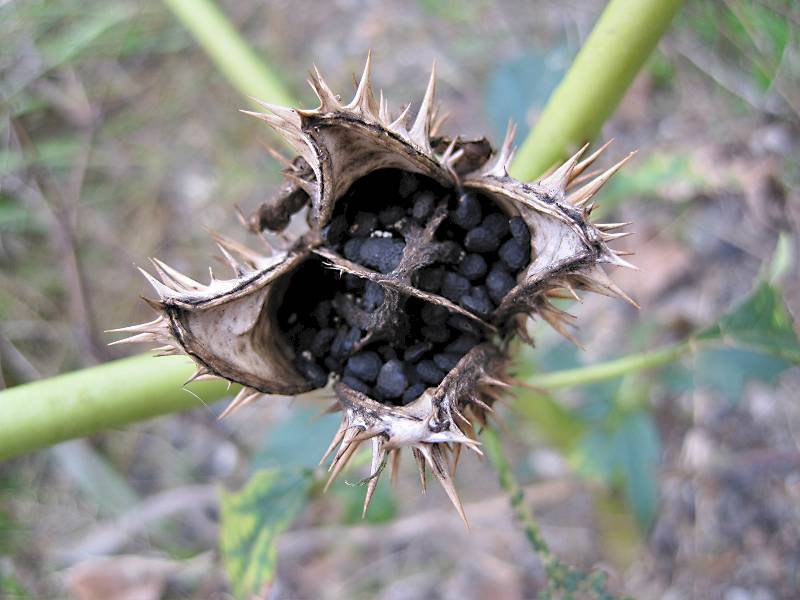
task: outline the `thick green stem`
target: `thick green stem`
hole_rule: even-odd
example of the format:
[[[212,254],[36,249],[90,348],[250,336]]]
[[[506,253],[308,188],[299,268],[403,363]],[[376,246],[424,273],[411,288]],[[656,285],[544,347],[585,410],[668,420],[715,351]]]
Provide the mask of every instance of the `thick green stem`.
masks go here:
[[[295,104],[294,99],[282,83],[280,77],[267,66],[241,36],[212,0],[164,0],[169,7],[207,53],[220,71],[239,92],[246,96],[252,96],[276,104],[291,106]]]
[[[0,393],[0,459],[6,458],[73,438],[79,437],[161,415],[195,408],[225,395],[227,386],[224,382],[199,382],[191,384],[191,392],[181,386],[196,369],[187,357],[154,357],[141,355],[11,388]]]
[[[549,100],[534,128],[519,148],[510,173],[521,180],[532,180],[540,175],[572,149],[593,138],[613,112],[638,72],[649,56],[682,4],[682,0],[611,0],[562,81]]]
[[[554,389],[582,385],[615,378],[636,371],[657,368],[669,364],[693,348],[688,342],[684,342],[642,354],[635,354],[598,364],[553,372],[537,374],[525,380],[525,384],[542,389]]]

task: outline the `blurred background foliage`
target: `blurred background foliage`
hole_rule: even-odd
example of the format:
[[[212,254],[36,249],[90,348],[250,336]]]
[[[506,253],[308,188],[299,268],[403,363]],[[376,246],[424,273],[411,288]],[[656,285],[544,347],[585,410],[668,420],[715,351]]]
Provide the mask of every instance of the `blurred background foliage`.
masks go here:
[[[598,208],[604,221],[634,221],[638,236],[624,241],[642,272],[612,274],[643,309],[595,296],[567,306],[579,317],[582,351],[539,324],[532,327],[536,348],[520,348],[514,370],[524,386],[497,416],[511,466],[552,550],[571,564],[608,571],[610,589],[642,598],[792,599],[800,588],[800,415],[797,335],[791,318],[800,308],[797,246],[800,178],[800,11],[793,0],[694,0],[687,3],[600,137],[616,139],[609,160],[637,147],[639,155],[606,186]],[[545,572],[514,518],[488,461],[463,460],[458,479],[473,529],[466,533],[438,488],[420,498],[414,469],[407,463],[394,489],[383,480],[366,521],[360,515],[363,487],[340,483],[322,496],[314,469],[336,424],[316,402],[275,399],[248,408],[218,423],[216,405],[68,443],[0,465],[0,597],[124,598],[134,588],[141,598],[202,598],[242,596],[268,583],[274,598],[529,598],[544,588]],[[246,240],[233,208],[254,209],[278,184],[278,167],[262,147],[270,135],[236,111],[245,103],[163,3],[121,0],[0,1],[0,385],[10,386],[118,357],[102,330],[150,317],[138,297],[148,291],[132,267],[154,255],[190,274],[202,275],[212,251],[206,227]],[[375,78],[395,106],[421,96],[432,59],[438,60],[440,100],[451,115],[446,130],[499,140],[510,116],[522,140],[598,18],[603,1],[408,2],[220,2],[226,15],[304,107],[313,103],[304,79],[312,62],[345,97],[369,47],[375,56]],[[568,376],[575,369],[599,365],[596,377]],[[356,484],[368,466],[364,464],[345,478]],[[221,557],[215,553],[222,518]]]

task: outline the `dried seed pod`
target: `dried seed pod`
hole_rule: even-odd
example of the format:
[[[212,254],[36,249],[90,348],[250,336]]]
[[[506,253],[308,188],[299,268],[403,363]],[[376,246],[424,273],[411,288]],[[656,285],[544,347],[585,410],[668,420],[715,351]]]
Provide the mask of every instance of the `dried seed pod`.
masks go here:
[[[306,208],[308,228],[286,251],[265,257],[221,236],[216,236],[220,251],[233,270],[233,278],[201,284],[155,260],[160,280],[145,273],[159,297],[149,302],[160,313],[156,321],[120,330],[135,334],[123,341],[160,343],[165,353],[187,353],[198,365],[197,377],[219,377],[244,386],[224,415],[265,394],[297,394],[333,384],[332,392],[344,417],[324,459],[333,454],[330,482],[339,474],[361,443],[371,440],[373,457],[364,511],[390,453],[394,467],[402,447],[412,448],[424,485],[426,468],[440,481],[459,512],[464,517],[451,477],[462,445],[481,453],[473,425],[483,422],[502,389],[506,386],[507,344],[515,334],[527,340],[526,317],[542,318],[571,340],[572,316],[554,306],[550,300],[582,289],[630,300],[604,273],[601,264],[633,267],[607,246],[619,224],[597,225],[589,221],[594,194],[631,156],[591,179],[582,175],[607,145],[581,161],[586,146],[545,178],[526,184],[509,176],[514,130],[511,125],[500,150],[494,154],[486,141],[438,137],[434,103],[435,75],[433,71],[418,113],[409,126],[406,109],[393,120],[382,92],[377,100],[370,84],[369,57],[353,100],[344,105],[314,69],[309,82],[321,101],[316,110],[298,110],[262,103],[267,113],[248,113],[266,122],[296,150],[298,157],[285,163],[286,186],[246,222],[252,231],[283,230],[292,214]]]

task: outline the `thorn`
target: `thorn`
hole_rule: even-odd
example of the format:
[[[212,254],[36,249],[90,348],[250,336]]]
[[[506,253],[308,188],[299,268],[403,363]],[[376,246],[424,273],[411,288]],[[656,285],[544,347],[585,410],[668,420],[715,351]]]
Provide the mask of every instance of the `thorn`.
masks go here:
[[[633,222],[619,222],[617,223],[595,223],[594,226],[601,231],[605,232],[631,225]]]
[[[573,180],[583,173],[583,171],[593,163],[605,149],[609,147],[613,142],[615,138],[611,138],[604,144],[600,148],[595,151],[588,157],[576,165],[572,173],[571,180]]]
[[[406,129],[406,121],[408,114],[410,110],[411,104],[407,104],[401,111],[397,118],[389,125],[389,129],[400,132],[404,132]]]
[[[635,155],[635,152],[631,152],[624,158],[604,172],[592,181],[569,195],[566,201],[577,207],[585,205],[619,169]],[[590,207],[587,211],[592,212]]]
[[[300,123],[300,119],[295,109],[269,103],[252,96],[248,96],[252,100],[264,108],[272,113],[285,122],[297,127]]]
[[[112,346],[131,343],[149,343],[158,342],[159,338],[156,334],[148,332],[144,332],[111,342],[107,345]]]
[[[566,161],[551,174],[539,180],[538,184],[557,196],[561,196],[565,191],[567,184],[572,176],[572,173],[581,155],[585,152],[589,145],[588,142],[582,147],[571,157]]]
[[[332,440],[329,446],[324,454],[318,464],[322,465],[326,459],[330,456],[336,446],[340,443],[344,436],[347,428],[348,422],[348,418],[345,416],[342,420],[339,427]]]
[[[399,473],[400,462],[401,458],[401,452],[399,448],[391,451],[391,477],[390,482],[392,486],[396,486]]]
[[[426,475],[425,460],[422,454],[418,448],[414,447],[412,450],[412,454],[414,457],[418,468],[422,493],[425,494],[427,490],[427,480]]]
[[[345,467],[356,451],[360,446],[362,442],[358,441],[349,444],[344,451],[338,458],[334,460],[331,473],[323,489],[323,493],[326,492],[332,483]]]
[[[140,267],[136,267],[144,276],[155,290],[161,299],[174,297],[179,292],[177,292],[158,280],[149,273]]]
[[[509,383],[488,375],[484,375],[480,380],[480,384],[490,385],[507,389],[512,387]]]
[[[427,87],[416,118],[409,133],[411,140],[426,150],[430,150],[430,144],[429,140],[431,120],[433,106],[435,93],[436,73],[436,64],[434,60],[431,70],[431,73]]]
[[[544,320],[555,330],[566,339],[573,343],[577,347],[583,351],[585,350],[584,346],[566,329],[563,319],[556,316],[552,311],[554,307],[550,306],[544,310],[540,310],[539,313]]]
[[[320,101],[320,106],[318,110],[321,112],[333,112],[341,108],[338,98],[330,89],[321,75],[316,65],[313,65],[313,69],[310,73],[309,83]]]
[[[246,271],[240,263],[234,259],[232,255],[230,254],[222,244],[218,243],[217,242],[217,246],[222,254],[224,259],[232,269],[236,277],[239,277],[246,273]]]
[[[386,452],[383,448],[383,441],[380,436],[373,437],[372,450],[372,458],[369,479],[362,512],[362,518],[366,517],[367,511],[378,483],[384,464]]]
[[[166,321],[163,316],[158,316],[157,318],[149,322],[124,327],[105,330],[104,333],[139,333],[143,332],[154,333],[157,331],[163,331],[167,334]]]
[[[371,73],[371,50],[369,50],[362,75],[360,80],[354,97],[350,104],[345,107],[350,110],[355,110],[368,117],[375,118],[375,113],[376,107],[370,81]]]
[[[441,449],[438,444],[421,444],[419,448],[434,475],[438,479],[462,520],[466,528],[469,529],[469,524],[466,518],[463,507],[452,480],[448,472]]]
[[[514,152],[513,144],[516,130],[516,126],[513,121],[509,119],[501,148],[494,158],[483,170],[484,174],[500,177],[507,175],[509,166],[513,158]]]
[[[293,169],[295,168],[291,160],[287,158],[281,153],[271,146],[264,143],[260,143],[272,157],[275,160],[285,169]]]
[[[639,267],[638,267],[627,261],[623,259],[620,256],[610,251],[608,253],[603,255],[599,262],[605,262],[617,266],[630,269],[636,271],[640,271]]]
[[[379,103],[378,118],[382,125],[388,127],[390,123],[390,119],[388,103],[384,95],[382,90],[380,90],[379,95]]]
[[[624,238],[635,234],[635,232],[630,232],[608,233],[604,232],[600,235],[602,235],[604,241],[609,242],[615,240]]]
[[[237,394],[231,402],[219,416],[218,421],[226,417],[236,410],[250,403],[254,400],[263,395],[261,392],[244,386]]]

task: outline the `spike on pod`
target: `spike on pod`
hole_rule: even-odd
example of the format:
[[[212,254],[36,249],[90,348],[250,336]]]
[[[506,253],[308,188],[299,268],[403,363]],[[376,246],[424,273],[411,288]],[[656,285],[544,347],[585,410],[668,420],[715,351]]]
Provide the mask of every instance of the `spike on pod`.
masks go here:
[[[220,417],[226,416],[271,395],[295,395],[316,390],[332,398],[343,419],[321,462],[330,461],[328,487],[346,470],[360,447],[372,447],[363,511],[367,512],[378,481],[388,463],[395,478],[403,449],[411,450],[424,492],[429,472],[440,483],[465,525],[467,521],[453,478],[463,449],[483,454],[474,430],[496,416],[494,405],[512,385],[506,374],[510,338],[516,335],[533,344],[524,325],[530,318],[541,319],[574,343],[575,317],[552,303],[555,298],[579,298],[578,291],[591,291],[636,303],[603,272],[602,265],[633,267],[607,244],[626,235],[626,223],[592,223],[589,217],[598,191],[632,155],[605,170],[591,170],[609,143],[587,155],[588,144],[537,182],[523,183],[510,176],[515,130],[512,122],[497,153],[486,140],[443,136],[439,132],[445,113],[435,105],[436,70],[433,66],[424,95],[411,124],[409,104],[395,114],[381,91],[376,95],[371,84],[372,58],[369,54],[351,102],[344,104],[313,66],[308,79],[320,106],[307,111],[255,100],[264,112],[243,111],[272,127],[299,155],[291,160],[279,156],[285,183],[252,217],[239,219],[264,245],[266,236],[284,240],[258,252],[238,240],[212,232],[223,262],[232,269],[229,280],[212,275],[205,284],[154,258],[155,275],[141,270],[158,297],[147,301],[159,316],[146,323],[114,331],[130,336],[117,342],[152,342],[165,354],[186,353],[198,364],[190,381],[217,377],[242,386]],[[284,232],[294,214],[305,210],[306,231],[292,238]]]

